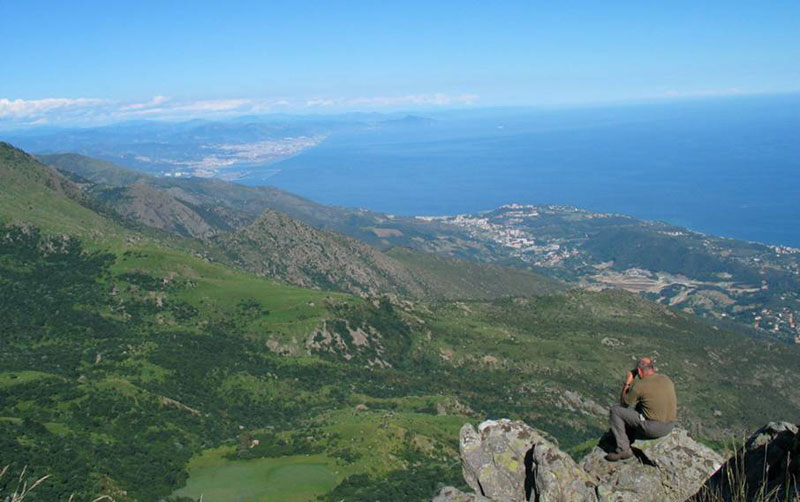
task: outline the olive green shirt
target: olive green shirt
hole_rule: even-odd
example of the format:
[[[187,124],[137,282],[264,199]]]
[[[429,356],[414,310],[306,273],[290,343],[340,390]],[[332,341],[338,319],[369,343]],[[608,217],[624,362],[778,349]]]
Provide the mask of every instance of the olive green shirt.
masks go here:
[[[636,380],[624,399],[626,405],[639,411],[646,419],[669,423],[675,422],[677,418],[677,399],[673,382],[667,376],[659,374],[653,374],[645,378]]]

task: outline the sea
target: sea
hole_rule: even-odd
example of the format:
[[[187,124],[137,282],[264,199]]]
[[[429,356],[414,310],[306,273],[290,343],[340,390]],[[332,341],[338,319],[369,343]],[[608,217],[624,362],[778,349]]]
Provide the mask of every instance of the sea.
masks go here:
[[[254,185],[270,184],[325,204],[364,208],[397,215],[447,215],[485,211],[507,203],[570,205],[595,211],[619,213],[650,220],[660,220],[710,234],[751,241],[800,247],[800,95],[784,95],[698,99],[629,105],[559,108],[500,108],[428,113],[364,125],[329,136],[322,144],[238,181]]]

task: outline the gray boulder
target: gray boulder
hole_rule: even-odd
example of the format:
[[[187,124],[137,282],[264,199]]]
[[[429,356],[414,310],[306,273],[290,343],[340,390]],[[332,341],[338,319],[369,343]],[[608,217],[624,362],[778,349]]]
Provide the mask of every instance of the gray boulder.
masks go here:
[[[540,502],[652,501],[682,501],[696,493],[724,461],[717,453],[691,439],[685,431],[678,428],[665,437],[653,440],[635,440],[632,445],[637,457],[622,462],[610,463],[604,459],[610,445],[607,436],[578,464],[542,433],[520,421],[501,420],[484,421],[476,429],[470,424],[465,424],[460,431],[460,450],[464,479],[475,493],[464,493],[453,487],[444,487],[433,500],[437,502],[517,502],[533,500]],[[766,438],[755,442],[772,441],[768,432]]]
[[[711,449],[695,441],[682,429],[676,428],[668,436],[650,440],[636,440],[631,444],[635,454],[635,458],[621,462],[612,463],[605,460],[606,451],[598,445],[581,462],[581,467],[596,480],[598,500],[603,501],[628,502],[649,500],[682,501],[696,492],[703,484],[723,463],[723,458]]]
[[[521,422],[504,419],[496,421],[491,420],[481,423],[477,430],[470,424],[463,425],[460,435],[460,448],[464,478],[475,492],[492,500],[513,502],[534,499],[543,502],[571,502],[596,501],[593,479],[585,472],[566,454],[560,451],[556,445],[547,439],[538,431]]]

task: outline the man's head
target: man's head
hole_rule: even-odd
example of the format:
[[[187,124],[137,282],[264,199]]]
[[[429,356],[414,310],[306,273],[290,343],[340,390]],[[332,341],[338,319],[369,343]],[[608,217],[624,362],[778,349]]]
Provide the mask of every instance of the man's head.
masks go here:
[[[640,378],[645,378],[655,373],[654,363],[650,357],[643,357],[639,359],[637,365],[636,370]]]

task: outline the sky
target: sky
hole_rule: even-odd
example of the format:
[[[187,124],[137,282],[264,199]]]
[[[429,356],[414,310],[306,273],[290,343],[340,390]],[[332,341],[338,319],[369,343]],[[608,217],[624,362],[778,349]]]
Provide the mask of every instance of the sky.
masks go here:
[[[170,2],[0,0],[0,125],[80,124],[136,119],[176,119],[280,112],[312,113],[506,106],[566,106],[749,94],[791,93],[800,91],[800,2],[759,1],[558,1],[346,1]]]

